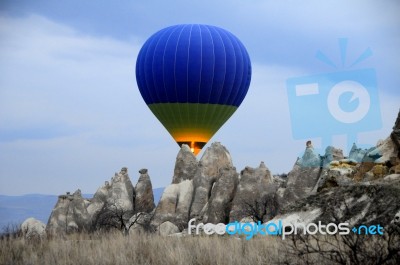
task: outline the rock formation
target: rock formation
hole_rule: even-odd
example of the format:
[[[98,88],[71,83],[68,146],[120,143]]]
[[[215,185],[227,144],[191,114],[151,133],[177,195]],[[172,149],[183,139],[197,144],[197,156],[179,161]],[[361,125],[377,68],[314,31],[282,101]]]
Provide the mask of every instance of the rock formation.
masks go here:
[[[400,160],[400,110],[397,117],[397,118],[394,125],[392,133],[391,132],[390,137],[394,145],[396,150],[397,150],[397,162],[399,158]]]
[[[278,187],[274,182],[273,178],[269,170],[262,161],[258,168],[246,167],[240,174],[240,179],[233,202],[233,206],[230,212],[230,221],[239,221],[251,214],[256,214],[251,211],[260,212],[260,215],[265,215],[265,207],[269,207],[264,199],[268,196],[275,193]],[[256,209],[251,208],[253,204]]]
[[[212,190],[214,186],[219,180],[220,174],[220,170],[224,168],[233,168],[233,165],[231,157],[228,151],[224,146],[217,142],[207,148],[199,163],[198,168],[194,177],[193,182],[194,192],[192,201],[190,209],[190,218],[195,218],[202,219],[202,215],[207,211],[208,203],[211,196]]]
[[[158,226],[165,222],[171,222],[178,226],[181,230],[186,226],[190,218],[196,218],[199,220],[208,220],[208,222],[216,220],[225,221],[229,219],[230,203],[233,199],[237,183],[237,175],[236,170],[233,166],[230,154],[225,147],[218,143],[213,143],[205,152],[198,163],[188,146],[183,145],[177,156],[172,184],[165,188],[164,192],[156,209],[152,224]]]
[[[21,224],[21,230],[23,235],[25,239],[31,240],[35,240],[44,238],[46,235],[46,225],[40,221],[32,217],[27,219]]]
[[[91,216],[88,211],[86,207],[90,204],[89,200],[83,198],[79,189],[72,194],[67,193],[66,195],[60,195],[54,209],[53,209],[46,228],[47,233],[53,235],[59,235],[67,233],[86,231],[90,229]]]
[[[155,226],[157,226],[164,222],[169,221],[173,223],[182,228],[186,226],[189,216],[190,204],[192,200],[193,192],[193,184],[192,180],[185,180],[180,183],[176,184],[172,184],[166,187],[160,200],[156,208],[152,223]]]
[[[279,194],[279,201],[282,206],[290,204],[313,193],[317,192],[319,186],[323,186],[324,184],[327,173],[327,168],[333,160],[344,159],[342,150],[329,146],[325,149],[325,155],[322,157],[314,151],[312,145],[307,145],[304,155],[296,162],[293,168],[289,173],[287,179],[287,187],[284,192]]]
[[[207,203],[204,207],[203,220],[204,223],[225,223],[229,222],[229,214],[232,206],[232,202],[234,198],[236,189],[238,182],[238,175],[234,167],[228,166],[219,170],[219,175],[217,181],[213,185],[210,192],[210,196]]]
[[[172,222],[167,221],[163,223],[159,226],[159,227],[158,231],[160,235],[165,236],[173,234],[180,232],[179,231],[178,227],[174,224]]]
[[[367,154],[368,150],[369,149],[362,149],[357,147],[356,143],[353,143],[353,145],[350,151],[349,155],[349,159],[350,159],[358,163],[362,162],[363,159],[366,154]]]
[[[323,157],[323,166],[317,175],[317,169],[302,168],[298,165],[310,164],[309,160],[315,161],[317,157],[308,150],[308,155],[303,156],[303,160],[298,161],[292,171],[289,173],[287,187],[280,198],[287,203],[281,204],[280,213],[276,218],[283,218],[287,215],[293,215],[294,213],[313,212],[312,218],[307,218],[309,222],[317,220],[324,222],[329,222],[333,220],[340,220],[348,222],[352,225],[377,223],[384,224],[389,224],[392,218],[397,218],[392,215],[400,210],[400,176],[396,174],[394,169],[399,165],[399,148],[394,135],[399,126],[400,113],[390,137],[378,142],[377,146],[369,149],[360,149],[354,143],[348,159],[344,159],[341,151],[327,148],[326,153]],[[316,186],[309,192],[318,175],[319,176]]]
[[[395,223],[400,225],[400,211],[398,211],[395,215],[392,221],[391,222],[391,223]]]
[[[192,218],[196,218],[199,222],[208,223],[226,223],[230,221],[235,221],[248,216],[247,212],[241,209],[244,203],[248,203],[252,202],[260,197],[264,199],[269,196],[273,197],[282,180],[278,181],[274,180],[270,172],[263,162],[257,169],[248,167],[240,173],[240,177],[233,165],[231,157],[226,148],[219,143],[213,143],[205,152],[198,163],[195,157],[190,153],[190,149],[184,145],[177,156],[172,184],[165,188],[164,192],[156,209],[155,214],[152,220],[152,225],[159,226],[165,222],[171,222],[179,227],[181,230],[187,226],[187,222]],[[263,209],[263,216],[268,210]]]
[[[155,207],[154,200],[152,185],[149,175],[147,173],[148,169],[142,169],[138,172],[141,174],[135,187],[136,194],[134,211],[139,212],[144,212],[148,213],[152,212]]]
[[[148,213],[154,209],[154,205],[151,181],[145,168],[140,171],[141,175],[136,186],[137,192],[135,190],[130,179],[126,168],[124,166],[119,173],[115,173],[110,182],[106,181],[104,185],[97,190],[92,199],[86,199],[82,197],[80,190],[78,190],[73,194],[60,195],[49,219],[46,229],[47,233],[53,235],[61,235],[67,233],[85,231],[89,231],[110,225],[116,220],[120,217],[124,225],[128,225],[130,220],[134,214],[140,211]]]
[[[137,231],[145,231],[149,226],[164,236],[184,230],[192,217],[198,222],[209,223],[225,223],[246,220],[266,222],[274,218],[298,219],[305,223],[318,220],[322,222],[345,221],[355,225],[361,223],[365,224],[374,223],[388,224],[393,220],[398,223],[398,215],[393,216],[400,211],[400,162],[400,149],[399,145],[400,135],[400,115],[390,136],[370,149],[360,149],[355,143],[346,159],[341,150],[328,145],[323,155],[317,154],[309,140],[306,144],[306,148],[302,157],[298,159],[287,176],[273,176],[263,162],[256,168],[247,167],[238,174],[227,149],[217,141],[207,148],[199,162],[187,146],[183,145],[177,156],[171,185],[167,186],[155,209],[151,181],[146,169],[141,169],[139,179],[134,189],[125,167],[103,186],[99,188],[91,200],[83,198],[79,190],[73,194],[61,195],[51,215],[46,230],[52,234],[89,230],[96,226],[110,212],[122,212],[123,227]]]
[[[396,212],[400,210],[400,179],[390,179],[373,182],[333,187],[324,189],[317,193],[303,198],[281,209],[280,215],[274,218],[279,219],[287,215],[291,215],[295,214],[300,215],[305,212],[314,212],[313,216],[309,216],[305,223],[320,221],[323,223],[338,222],[347,222],[352,226],[359,224],[369,225],[374,224],[388,225],[395,217]]]
[[[295,163],[302,168],[314,168],[319,167],[323,164],[322,163],[320,155],[315,152],[310,140],[306,144],[306,149],[302,157],[298,159],[299,160]]]
[[[198,168],[198,162],[195,156],[190,149],[189,146],[184,144],[179,152],[177,156],[174,170],[174,174],[172,182],[172,184],[177,184],[185,180],[192,180]]]
[[[189,215],[190,206],[193,195],[193,182],[192,180],[197,170],[198,164],[196,158],[190,150],[190,149],[187,145],[183,145],[177,156],[172,184],[166,187],[156,209],[152,222],[153,226],[158,226],[164,222],[169,221],[181,227],[186,225]]]
[[[322,158],[323,161],[322,162],[323,167],[326,168],[329,166],[332,161],[339,161],[343,159],[344,159],[344,157],[342,149],[338,149],[332,146],[328,146],[325,150],[325,154]]]

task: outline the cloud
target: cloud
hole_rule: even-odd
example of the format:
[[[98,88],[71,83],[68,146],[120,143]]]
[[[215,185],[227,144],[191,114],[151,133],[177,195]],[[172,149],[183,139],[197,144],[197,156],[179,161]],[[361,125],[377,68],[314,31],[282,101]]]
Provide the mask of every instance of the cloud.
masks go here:
[[[100,127],[105,129],[128,124],[136,105],[144,105],[136,88],[134,72],[135,58],[139,48],[138,43],[127,43],[105,38],[96,38],[78,34],[72,29],[38,16],[30,16],[22,19],[16,18],[2,18],[0,31],[1,37],[0,47],[1,69],[2,74],[1,83],[1,110],[4,117],[0,120],[2,128],[19,129],[19,125],[26,129],[30,125],[34,127],[38,124],[45,128],[59,125],[68,128],[84,128],[85,131]]]
[[[143,41],[158,29],[171,24],[187,22],[214,24],[227,28],[243,41],[252,57],[253,73],[250,90],[241,107],[210,141],[221,141],[231,153],[238,172],[247,165],[256,166],[263,160],[274,173],[287,172],[304,149],[306,139],[293,140],[286,86],[287,78],[335,71],[314,58],[316,51],[321,50],[335,59],[339,58],[337,38],[348,32],[350,38],[348,55],[350,59],[371,45],[374,55],[359,66],[376,68],[379,89],[383,128],[374,132],[364,133],[359,137],[363,143],[374,144],[377,139],[386,137],[390,131],[399,107],[398,78],[395,72],[400,62],[394,48],[399,42],[398,31],[391,24],[399,19],[392,14],[398,5],[393,5],[387,16],[377,17],[373,4],[357,9],[360,2],[350,3],[336,8],[334,2],[315,8],[320,3],[308,2],[304,4],[282,5],[275,2],[253,1],[244,5],[235,2],[213,2],[213,6],[197,3],[182,6],[180,17],[174,11],[179,6],[160,3],[154,11],[151,4],[141,4],[139,8],[129,7],[135,15],[120,19],[124,24],[110,23],[116,27],[121,26],[115,37],[107,26],[104,31],[94,30],[87,33],[84,29],[104,24],[100,18],[93,18],[100,13],[90,12],[92,20],[82,28],[78,28],[86,12],[77,12],[77,28],[69,26],[72,19],[63,17],[62,22],[35,14],[14,17],[0,15],[0,180],[9,184],[0,188],[1,194],[44,193],[56,194],[81,188],[84,193],[93,193],[103,181],[110,178],[113,172],[124,166],[129,167],[132,180],[136,182],[138,170],[143,167],[148,168],[154,187],[163,187],[170,183],[178,147],[172,138],[145,105],[136,86],[135,73],[136,56]],[[312,139],[317,147],[320,139]]]
[[[0,147],[2,151],[0,155],[0,178],[7,178],[14,190],[1,189],[0,193],[28,193],[32,192],[55,193],[79,187],[88,192],[94,192],[98,186],[116,170],[123,166],[128,166],[134,172],[144,166],[161,169],[152,171],[162,180],[156,181],[155,186],[164,186],[171,180],[163,181],[164,169],[171,174],[173,164],[165,162],[165,153],[172,150],[173,154],[168,154],[172,161],[177,149],[162,127],[147,108],[138,91],[135,79],[135,61],[140,45],[134,41],[118,41],[113,39],[83,35],[71,28],[36,15],[32,15],[24,18],[0,17],[0,71],[2,75],[0,79]],[[21,185],[23,181],[30,185]]]

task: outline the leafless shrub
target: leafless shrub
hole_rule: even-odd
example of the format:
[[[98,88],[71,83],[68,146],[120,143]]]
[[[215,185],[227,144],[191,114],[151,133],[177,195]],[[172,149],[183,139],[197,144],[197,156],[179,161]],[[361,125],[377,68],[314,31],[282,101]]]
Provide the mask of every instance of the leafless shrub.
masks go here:
[[[393,224],[388,227],[383,235],[360,235],[356,234],[340,235],[309,235],[299,234],[291,236],[289,242],[285,245],[288,255],[288,260],[292,259],[296,259],[298,264],[354,264],[358,265],[379,264],[400,264],[400,230],[398,226]]]
[[[6,225],[1,229],[0,238],[1,240],[8,239],[12,239],[17,238],[22,236],[22,232],[21,227],[19,224],[14,223],[10,223]]]

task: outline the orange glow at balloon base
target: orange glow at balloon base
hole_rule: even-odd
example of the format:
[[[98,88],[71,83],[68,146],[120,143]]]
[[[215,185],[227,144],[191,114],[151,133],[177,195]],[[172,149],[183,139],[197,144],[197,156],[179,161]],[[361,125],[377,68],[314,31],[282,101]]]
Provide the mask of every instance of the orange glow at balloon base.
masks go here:
[[[176,141],[181,148],[183,144],[184,144],[188,145],[191,151],[196,155],[199,153],[206,144],[207,142],[188,141],[187,141]]]

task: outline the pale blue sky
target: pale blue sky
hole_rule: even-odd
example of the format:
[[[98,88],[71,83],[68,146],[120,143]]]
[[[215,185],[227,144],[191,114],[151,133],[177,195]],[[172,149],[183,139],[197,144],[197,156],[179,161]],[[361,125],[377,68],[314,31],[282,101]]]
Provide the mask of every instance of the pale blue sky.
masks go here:
[[[374,145],[378,139],[387,137],[391,129],[400,106],[399,48],[400,44],[400,4],[396,1],[212,1],[77,1],[2,1],[0,6],[0,194],[14,195],[32,193],[59,194],[79,188],[85,193],[92,193],[122,167],[127,165],[132,180],[136,184],[139,168],[148,168],[154,187],[163,187],[171,182],[176,154],[180,150],[172,138],[147,108],[138,91],[135,78],[135,62],[140,47],[151,34],[164,27],[181,23],[201,23],[219,26],[232,32],[244,43],[250,55],[253,66],[252,82],[247,96],[240,108],[212,139],[226,145],[239,172],[247,165],[255,167],[262,161],[275,173],[288,172],[304,148],[306,139],[293,140],[286,87],[286,80],[294,77],[349,70],[348,65],[369,47],[373,51],[372,56],[351,69],[375,68],[383,128],[369,132],[360,132],[357,139],[363,144]],[[342,68],[338,38],[349,38],[345,64]],[[320,50],[340,66],[337,70],[318,60],[315,55]],[[345,136],[333,136],[333,145],[345,149]],[[320,139],[313,138],[316,147],[320,146]]]

